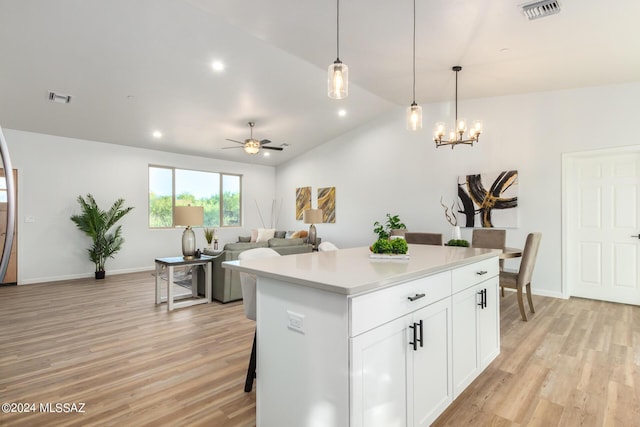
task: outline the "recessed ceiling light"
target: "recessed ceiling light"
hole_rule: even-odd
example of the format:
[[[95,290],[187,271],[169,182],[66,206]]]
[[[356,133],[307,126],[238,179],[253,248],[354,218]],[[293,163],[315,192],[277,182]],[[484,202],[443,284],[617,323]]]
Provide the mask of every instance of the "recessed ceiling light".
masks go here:
[[[158,131],[154,131],[152,134],[153,137],[158,139],[162,137],[163,136],[162,132]]]
[[[341,117],[343,117],[347,115],[347,111],[343,109],[342,109],[338,111],[338,115]]]
[[[225,67],[223,63],[220,61],[215,61],[212,63],[212,67],[214,71],[219,71],[217,72],[223,71]]]

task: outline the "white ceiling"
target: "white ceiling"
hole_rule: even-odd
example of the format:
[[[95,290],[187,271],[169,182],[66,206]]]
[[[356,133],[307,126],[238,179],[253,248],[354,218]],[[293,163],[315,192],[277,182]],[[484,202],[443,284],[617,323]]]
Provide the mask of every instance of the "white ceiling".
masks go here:
[[[275,166],[399,106],[408,106],[412,100],[412,2],[408,0],[342,0],[340,7],[340,58],[349,66],[350,92],[347,100],[329,100],[326,94],[326,69],[336,58],[336,2],[332,0],[0,0],[0,123],[1,127]],[[460,99],[640,81],[640,0],[561,0],[561,13],[545,18],[527,22],[518,0],[417,0],[416,101],[420,104],[452,100],[454,88],[453,64],[464,66],[459,76]],[[235,145],[224,138],[242,140],[249,137],[248,121],[255,121],[254,138],[273,140],[272,145],[289,144],[283,152],[272,152],[269,158],[221,148]],[[50,90],[72,95],[71,104],[54,104],[46,98]],[[210,64],[219,59],[227,65],[222,73],[214,73]],[[156,128],[165,134],[159,141],[150,136]],[[337,111],[344,108],[348,115],[338,118]],[[427,118],[425,125],[429,134],[431,125]]]

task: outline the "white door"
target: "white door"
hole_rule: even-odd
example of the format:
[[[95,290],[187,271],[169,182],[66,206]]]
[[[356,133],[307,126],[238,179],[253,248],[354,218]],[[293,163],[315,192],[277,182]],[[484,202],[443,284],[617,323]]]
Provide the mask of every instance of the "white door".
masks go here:
[[[612,153],[584,155],[573,155],[565,165],[565,180],[568,200],[565,213],[566,239],[566,281],[569,295],[594,299],[640,305],[639,267],[640,263],[639,215],[640,191],[640,146],[634,149]]]

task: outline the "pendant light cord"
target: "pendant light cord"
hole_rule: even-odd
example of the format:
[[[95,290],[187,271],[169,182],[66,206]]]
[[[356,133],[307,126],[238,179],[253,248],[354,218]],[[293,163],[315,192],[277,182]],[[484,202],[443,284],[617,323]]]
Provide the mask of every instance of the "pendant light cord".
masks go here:
[[[337,0],[337,12],[336,17],[337,37],[336,47],[337,53],[337,59],[339,62],[339,40],[340,36],[339,31],[339,17],[340,11],[339,4],[339,0]]]
[[[413,2],[413,104],[415,104],[415,97],[416,77],[415,55],[416,33],[416,4],[415,0]]]

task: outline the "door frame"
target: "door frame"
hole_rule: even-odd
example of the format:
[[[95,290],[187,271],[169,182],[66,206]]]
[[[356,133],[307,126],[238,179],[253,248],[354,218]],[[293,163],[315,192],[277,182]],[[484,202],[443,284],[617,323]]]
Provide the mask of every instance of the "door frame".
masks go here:
[[[561,288],[562,296],[565,300],[571,297],[571,285],[568,278],[568,265],[570,241],[572,237],[569,232],[569,213],[573,207],[569,203],[570,198],[566,197],[569,193],[571,186],[576,183],[575,164],[576,159],[596,158],[629,153],[640,154],[640,145],[633,145],[620,147],[583,151],[564,153],[562,155],[562,177],[561,200],[561,259]]]

